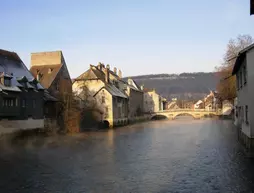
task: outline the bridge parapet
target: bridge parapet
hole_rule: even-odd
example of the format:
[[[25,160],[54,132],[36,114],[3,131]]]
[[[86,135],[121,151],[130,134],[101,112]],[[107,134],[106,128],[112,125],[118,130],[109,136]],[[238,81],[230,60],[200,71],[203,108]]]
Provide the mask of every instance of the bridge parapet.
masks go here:
[[[154,113],[159,113],[174,112],[219,112],[222,110],[220,109],[216,109],[218,110],[212,109],[209,110],[205,109],[167,109],[169,110],[164,110],[156,112]]]
[[[211,110],[203,109],[169,109],[171,110],[166,110],[152,113],[151,116],[151,117],[158,116],[164,116],[170,119],[175,119],[175,117],[176,117],[183,114],[187,114],[191,116],[196,119],[199,119],[205,116],[210,115],[221,115],[222,111],[220,109],[216,110],[212,109]]]

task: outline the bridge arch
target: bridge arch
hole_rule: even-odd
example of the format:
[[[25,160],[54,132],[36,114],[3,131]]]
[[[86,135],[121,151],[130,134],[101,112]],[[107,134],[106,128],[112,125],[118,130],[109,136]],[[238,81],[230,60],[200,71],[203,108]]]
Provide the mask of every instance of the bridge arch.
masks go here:
[[[150,115],[150,119],[153,119],[159,116],[162,117],[162,115],[165,119],[166,117],[171,120],[176,118],[176,117],[184,114],[187,115],[191,116],[195,119],[200,119],[200,118],[212,115],[216,115],[214,116],[220,115],[220,111],[218,111],[212,110],[214,111],[203,109],[198,110],[188,109],[177,109],[175,110],[168,110],[157,112],[154,113]]]
[[[183,115],[187,115],[195,119],[199,118],[191,112],[177,112],[179,113],[175,113],[172,118],[173,119],[174,119],[179,116]],[[200,119],[200,116],[199,117]]]
[[[151,116],[150,119],[153,120],[157,120],[168,119],[168,116],[167,116],[163,114],[155,114]]]

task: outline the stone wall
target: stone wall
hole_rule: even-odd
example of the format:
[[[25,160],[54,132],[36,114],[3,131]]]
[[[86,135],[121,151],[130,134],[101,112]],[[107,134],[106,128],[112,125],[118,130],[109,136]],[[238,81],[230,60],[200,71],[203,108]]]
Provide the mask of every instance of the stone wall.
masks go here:
[[[36,119],[18,120],[7,120],[3,119],[1,120],[0,121],[0,135],[3,134],[11,133],[20,130],[35,129],[40,128],[44,128],[44,119]]]
[[[48,52],[32,53],[31,56],[31,66],[42,65],[57,64],[61,64],[61,58],[62,56],[61,51],[51,51],[53,52]]]
[[[143,92],[135,91],[137,90],[130,89],[129,100],[129,118],[137,116],[140,116],[144,111],[143,107],[144,101],[144,99]]]

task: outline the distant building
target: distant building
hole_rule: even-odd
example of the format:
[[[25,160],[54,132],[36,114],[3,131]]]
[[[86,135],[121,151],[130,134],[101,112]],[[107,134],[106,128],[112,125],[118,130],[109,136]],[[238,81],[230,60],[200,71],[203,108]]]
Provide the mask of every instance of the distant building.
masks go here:
[[[102,115],[101,120],[107,121],[110,127],[114,127],[113,126],[127,123],[128,119],[128,96],[121,90],[127,89],[115,75],[115,73],[110,70],[109,66],[106,67],[102,64],[97,65],[99,66],[90,65],[90,69],[85,72],[75,79],[73,86],[73,91],[79,96],[82,91],[83,86],[88,89],[89,95],[93,96],[97,103],[97,107],[101,109]],[[119,77],[121,77],[121,73],[119,73]]]
[[[127,85],[126,86],[127,88],[126,93],[129,99],[129,111],[128,115],[130,120],[131,118],[143,115],[144,109],[144,93],[142,87],[141,87],[132,79],[128,79]]]
[[[27,129],[44,128],[44,116],[43,112],[44,94],[44,89],[40,83],[34,78],[20,58],[16,53],[4,50],[0,50],[0,133],[6,133],[15,131],[21,129]]]
[[[172,101],[167,104],[167,108],[165,109],[179,109],[179,107],[176,102],[177,101]]]
[[[164,104],[162,103],[166,104],[166,99],[165,99],[158,94],[155,90],[156,89],[145,89],[144,92],[144,111],[147,113],[152,112],[156,112],[164,110],[163,107],[164,106],[164,109],[166,105],[162,105]]]
[[[237,109],[238,125],[240,129],[241,136],[244,142],[247,147],[254,147],[254,117],[253,119],[254,111],[254,105],[253,101],[254,95],[254,89],[253,91],[252,87],[254,84],[254,65],[253,67],[254,59],[254,44],[253,44],[248,47],[239,52],[239,53],[236,59],[232,73],[232,75],[236,75],[237,99]]]
[[[194,109],[199,109],[203,108],[204,105],[202,104],[205,103],[201,100],[198,100],[194,105]]]
[[[121,70],[117,70],[117,68],[113,68],[113,72],[110,68],[109,63],[106,67],[107,69],[108,67],[109,74],[109,78],[116,87],[128,97],[128,119],[132,119],[134,118],[142,115],[144,111],[143,104],[144,97],[144,93],[142,87],[137,84],[135,80],[129,78],[127,81],[124,81],[122,77],[122,73]],[[103,70],[101,71],[105,71],[105,68],[104,64],[100,63],[96,67]]]
[[[62,97],[62,95],[67,94],[72,94],[72,80],[70,77],[69,73],[62,51],[53,51],[51,52],[46,52],[32,53],[31,56],[31,66],[30,70],[33,75],[43,86],[45,88],[53,95],[56,97]]]

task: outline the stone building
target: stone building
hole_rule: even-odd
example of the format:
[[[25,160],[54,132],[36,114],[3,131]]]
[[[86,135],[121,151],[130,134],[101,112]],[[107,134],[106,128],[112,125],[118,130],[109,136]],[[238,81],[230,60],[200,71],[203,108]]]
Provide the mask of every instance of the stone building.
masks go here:
[[[50,94],[57,98],[59,102],[55,106],[51,103],[45,103],[44,108],[45,112],[45,116],[49,118],[55,118],[59,119],[59,123],[62,129],[64,127],[62,118],[66,115],[63,115],[63,108],[67,109],[71,100],[72,94],[72,83],[65,60],[63,56],[62,51],[50,51],[52,52],[47,52],[31,53],[31,65],[30,70],[33,75],[41,84],[48,92]]]
[[[254,112],[254,91],[252,88],[252,84],[254,84],[254,65],[253,67],[254,59],[254,44],[253,44],[239,52],[237,57],[233,68],[232,75],[236,75],[237,99],[237,122],[238,124],[240,137],[246,146],[247,147],[253,149],[254,147],[254,116],[253,118]]]
[[[152,112],[156,112],[164,110],[163,107],[167,105],[162,105],[166,103],[166,99],[165,99],[156,92],[155,89],[145,89],[144,92],[144,112],[148,113]]]
[[[126,91],[126,93],[129,99],[129,112],[128,110],[129,119],[132,119],[136,117],[142,116],[144,112],[144,96],[143,87],[140,87],[134,80],[129,78],[127,83],[125,83],[127,88]]]
[[[7,133],[16,131],[22,129],[29,129],[44,128],[44,114],[43,109],[44,99],[47,100],[47,98],[44,98],[44,89],[40,83],[34,78],[20,58],[16,53],[4,50],[0,50],[0,133]],[[52,97],[48,94],[49,98]]]
[[[85,72],[75,79],[73,83],[73,91],[77,94],[75,95],[79,95],[85,87],[89,93],[89,95],[93,97],[96,101],[96,108],[99,108],[102,113],[101,120],[108,122],[109,126],[112,127],[117,125],[126,124],[128,121],[128,97],[123,91],[127,87],[122,83],[121,78],[121,71],[119,77],[114,72],[110,70],[109,66],[108,64],[106,68],[103,64],[99,64],[98,66],[90,65],[90,69]],[[91,98],[89,102],[93,100]]]

